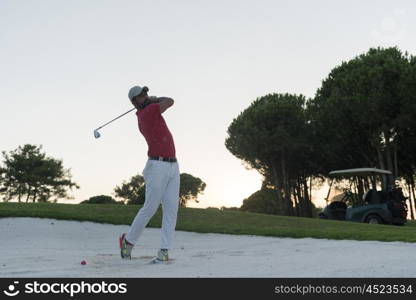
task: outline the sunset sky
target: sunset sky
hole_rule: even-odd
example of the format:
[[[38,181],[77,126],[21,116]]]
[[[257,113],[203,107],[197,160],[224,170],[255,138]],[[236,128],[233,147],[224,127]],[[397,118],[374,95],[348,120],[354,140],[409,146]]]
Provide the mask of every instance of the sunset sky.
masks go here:
[[[41,145],[48,155],[61,159],[81,188],[73,193],[75,203],[100,194],[113,195],[114,187],[143,170],[147,157],[147,145],[138,131],[136,117],[133,112],[101,130],[102,138],[93,138],[93,130],[132,107],[126,94],[132,85],[147,85],[151,95],[172,97],[176,103],[164,115],[175,141],[180,170],[201,178],[208,185],[198,204],[188,203],[194,207],[240,206],[244,199],[261,187],[261,176],[254,170],[247,170],[224,146],[227,128],[234,118],[257,98],[269,93],[294,93],[312,97],[332,68],[374,47],[398,46],[402,50],[416,55],[416,22],[414,16],[416,5],[415,1],[282,1],[278,0],[172,1],[44,0],[28,1],[0,0],[0,151],[10,151],[26,143]],[[313,192],[320,198],[315,204],[322,206],[324,192]]]

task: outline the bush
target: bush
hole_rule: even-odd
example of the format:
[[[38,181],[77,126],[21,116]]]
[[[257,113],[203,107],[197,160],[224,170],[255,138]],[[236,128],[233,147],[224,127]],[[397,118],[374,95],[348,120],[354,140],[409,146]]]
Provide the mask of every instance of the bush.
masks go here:
[[[117,201],[110,196],[104,195],[98,195],[100,196],[95,196],[91,197],[87,200],[81,202],[80,204],[124,204],[123,202],[119,201]]]
[[[277,201],[276,196],[276,191],[272,189],[264,188],[253,194],[243,201],[243,204],[240,209],[241,211],[245,211],[257,213],[274,214],[283,214],[281,206]]]

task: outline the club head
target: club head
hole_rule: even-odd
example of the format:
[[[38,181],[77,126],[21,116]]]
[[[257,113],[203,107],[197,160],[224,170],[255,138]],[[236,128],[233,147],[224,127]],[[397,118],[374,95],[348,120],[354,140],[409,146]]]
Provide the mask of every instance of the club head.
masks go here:
[[[95,130],[94,131],[94,136],[95,138],[99,138],[101,136],[97,129]]]

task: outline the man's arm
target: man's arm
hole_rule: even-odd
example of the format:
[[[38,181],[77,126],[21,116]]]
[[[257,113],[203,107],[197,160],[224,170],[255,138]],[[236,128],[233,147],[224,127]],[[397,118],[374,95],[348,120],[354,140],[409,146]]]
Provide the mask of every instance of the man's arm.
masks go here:
[[[159,101],[161,114],[162,113],[165,111],[174,104],[174,100],[172,98],[164,97],[159,97],[158,99]]]
[[[160,105],[160,110],[162,114],[165,111],[174,104],[174,100],[172,98],[166,97],[162,97],[150,96],[149,98],[149,102],[152,103],[159,103]]]

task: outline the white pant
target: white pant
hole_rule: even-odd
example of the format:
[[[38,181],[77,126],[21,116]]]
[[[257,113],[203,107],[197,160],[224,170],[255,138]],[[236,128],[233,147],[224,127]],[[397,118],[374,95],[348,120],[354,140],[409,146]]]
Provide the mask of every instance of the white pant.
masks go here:
[[[139,211],[134,220],[126,237],[127,241],[134,245],[136,244],[148,222],[156,212],[160,204],[162,204],[163,213],[161,242],[160,249],[170,249],[172,242],[176,225],[177,215],[179,204],[179,196],[180,176],[178,162],[173,162],[175,163],[153,160],[148,160],[143,171],[146,186],[145,197],[145,202],[143,206]]]

